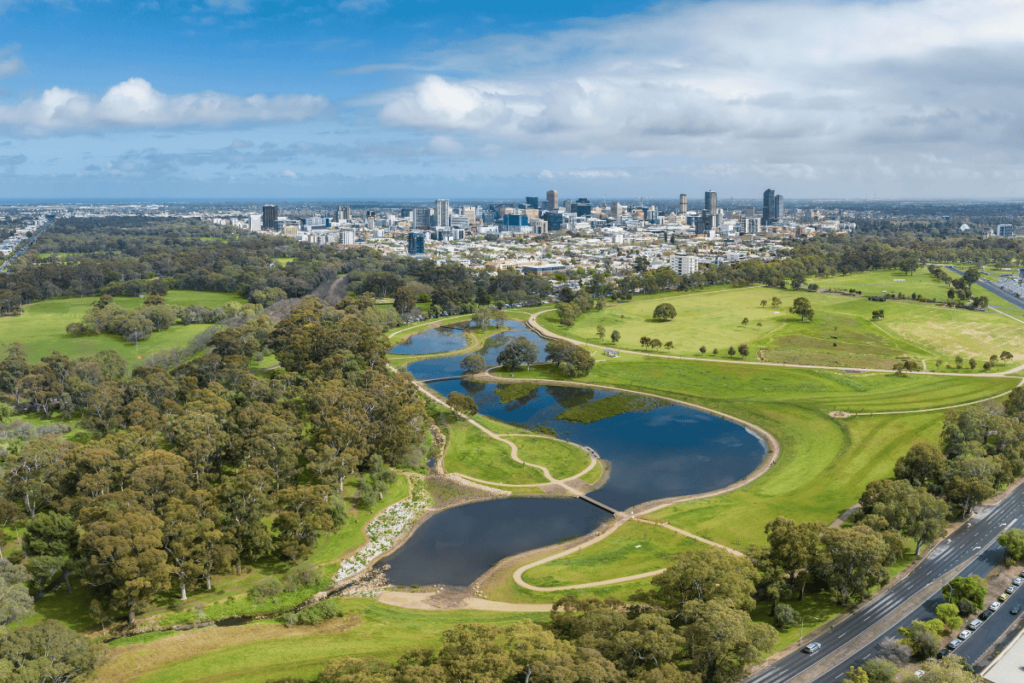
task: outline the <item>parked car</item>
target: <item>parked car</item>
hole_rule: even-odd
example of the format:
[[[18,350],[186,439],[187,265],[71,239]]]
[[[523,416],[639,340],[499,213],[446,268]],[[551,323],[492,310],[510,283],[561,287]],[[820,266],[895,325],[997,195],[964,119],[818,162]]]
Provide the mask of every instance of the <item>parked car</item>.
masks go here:
[[[1018,614],[1021,610],[1021,603],[1020,605],[1019,603],[1014,605],[1011,609],[1011,614],[1015,614],[1014,615]]]
[[[965,641],[973,634],[973,630],[962,630],[958,636],[958,640]]]
[[[1018,577],[1014,579],[1012,583],[1016,586],[1020,586],[1024,582],[1024,578]]]
[[[816,653],[821,648],[821,644],[818,642],[812,642],[803,648],[803,652],[810,654]]]
[[[968,624],[968,628],[972,631],[977,630],[984,622],[980,619],[975,619]]]
[[[992,609],[987,609],[979,615],[980,619],[985,620],[987,620],[994,613]]]
[[[1009,595],[1005,592],[1000,595],[998,599],[1000,602],[1004,602],[1008,599]]]
[[[989,606],[989,610],[993,612],[997,610],[1001,607],[1002,603],[997,601],[993,603]]]
[[[941,660],[942,659],[950,653],[950,651],[948,648],[944,648],[937,654],[937,659]]]
[[[962,644],[963,641],[957,638],[950,641],[946,647],[950,650],[955,650],[958,646]]]
[[[1013,594],[1017,589],[1017,586],[1013,585],[1009,585],[1005,590],[1005,593],[1009,595],[1009,594]]]

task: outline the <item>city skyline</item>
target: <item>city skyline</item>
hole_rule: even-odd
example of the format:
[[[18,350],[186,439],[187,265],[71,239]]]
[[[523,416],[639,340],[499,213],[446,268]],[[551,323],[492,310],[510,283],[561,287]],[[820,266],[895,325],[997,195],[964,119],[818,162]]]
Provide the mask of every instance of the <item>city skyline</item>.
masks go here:
[[[765,187],[786,186],[786,197],[854,199],[943,198],[1011,199],[1024,196],[1018,113],[1024,94],[1015,67],[1024,44],[1015,27],[1024,23],[1024,8],[996,0],[971,3],[907,0],[871,5],[844,1],[813,6],[794,2],[560,3],[555,7],[530,0],[513,8],[485,8],[451,0],[432,3],[349,0],[333,4],[249,0],[143,3],[128,9],[112,3],[0,0],[0,16],[10,37],[0,43],[0,199],[253,199],[471,197],[542,196],[543,187],[557,186],[562,197],[676,196],[680,188],[715,187],[722,197],[758,197]],[[768,21],[780,31],[762,31]]]

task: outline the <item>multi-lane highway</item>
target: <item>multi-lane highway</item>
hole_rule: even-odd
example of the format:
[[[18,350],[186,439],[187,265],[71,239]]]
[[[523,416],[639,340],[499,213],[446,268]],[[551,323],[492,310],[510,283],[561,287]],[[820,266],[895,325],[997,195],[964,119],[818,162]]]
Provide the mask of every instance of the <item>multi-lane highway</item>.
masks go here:
[[[1003,290],[986,280],[982,279],[976,283],[988,292],[997,296],[1004,300],[1008,303],[1020,309],[1024,309],[1024,301]],[[947,266],[949,269],[962,276],[964,271],[951,266]]]
[[[747,679],[748,683],[783,683],[807,672],[876,624],[888,614],[915,601],[919,603],[913,613],[900,621],[899,626],[908,626],[914,620],[934,619],[934,610],[942,595],[937,591],[920,604],[922,598],[914,596],[932,582],[969,560],[975,558],[960,574],[978,574],[984,577],[1002,560],[1003,553],[995,538],[1009,526],[1024,528],[1024,485],[1016,489],[995,505],[979,509],[972,518],[944,540],[901,581],[879,594],[877,598],[861,606],[852,614],[834,627],[812,638],[823,646],[813,655],[798,651],[786,656]],[[1009,614],[1015,596],[1011,596],[1009,604],[1000,609],[975,634],[956,650],[956,654],[964,656],[973,663],[1009,626],[1016,617]],[[852,655],[844,658],[832,656],[828,670],[812,679],[816,683],[835,683],[842,679],[851,666],[857,666],[877,654],[878,643],[885,638],[898,635],[894,626]],[[1020,601],[1024,604],[1024,590]]]

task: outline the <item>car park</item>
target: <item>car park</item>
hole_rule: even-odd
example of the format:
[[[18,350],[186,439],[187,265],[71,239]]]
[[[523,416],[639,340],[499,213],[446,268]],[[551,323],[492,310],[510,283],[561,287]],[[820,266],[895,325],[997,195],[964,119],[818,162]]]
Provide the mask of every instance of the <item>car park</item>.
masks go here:
[[[812,642],[803,648],[804,653],[812,654],[820,650],[821,646],[820,642]]]
[[[973,631],[978,629],[984,622],[980,619],[975,619],[969,623],[967,628]]]
[[[958,639],[962,641],[966,641],[972,634],[973,636],[973,631],[969,630],[963,630],[958,634]]]
[[[962,644],[963,641],[957,638],[950,641],[946,647],[950,650],[955,650],[958,646]]]
[[[994,611],[990,609],[987,609],[979,615],[981,620],[987,620],[994,612]]]

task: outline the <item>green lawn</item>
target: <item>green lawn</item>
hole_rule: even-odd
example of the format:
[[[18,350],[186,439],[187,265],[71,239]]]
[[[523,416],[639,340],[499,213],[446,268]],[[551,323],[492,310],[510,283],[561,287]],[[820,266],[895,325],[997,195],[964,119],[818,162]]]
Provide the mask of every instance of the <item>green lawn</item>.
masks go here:
[[[502,484],[531,484],[548,482],[539,470],[513,461],[511,457],[511,449],[505,444],[490,437],[476,427],[464,421],[449,424],[449,435],[450,441],[444,460],[445,471],[463,474],[481,480]]]
[[[668,566],[678,554],[695,546],[698,542],[664,528],[637,522],[627,522],[606,539],[566,557],[533,568],[524,573],[523,578],[529,584],[540,587],[566,586],[612,579],[644,573]]]
[[[363,529],[372,517],[385,508],[409,496],[409,479],[405,476],[399,475],[382,501],[377,501],[368,509],[354,505],[358,492],[357,487],[353,484],[346,486],[345,498],[353,503],[349,518],[343,527],[329,536],[323,534],[310,559],[314,564],[339,563],[342,557],[355,550],[367,540]]]
[[[518,446],[518,457],[526,462],[539,465],[547,468],[553,477],[557,479],[567,479],[583,471],[590,463],[591,458],[583,449],[575,445],[551,439],[536,437],[521,436],[508,438]]]
[[[905,301],[876,302],[833,294],[763,288],[729,290],[706,296],[679,295],[664,300],[674,305],[678,316],[668,322],[653,321],[654,302],[636,301],[614,305],[582,315],[571,328],[560,324],[554,311],[539,316],[538,321],[553,332],[598,346],[643,351],[638,341],[644,336],[674,343],[674,349],[660,349],[659,354],[692,357],[729,358],[728,349],[733,346],[737,353],[730,358],[740,361],[739,344],[748,344],[750,361],[759,359],[773,362],[851,367],[890,368],[898,358],[951,361],[957,354],[985,359],[1004,350],[1024,356],[1024,326],[1003,316]],[[787,310],[797,296],[807,296],[816,312],[813,321],[803,321]],[[778,296],[784,303],[778,310],[759,304]],[[610,334],[616,329],[623,335],[617,346],[610,343]],[[881,308],[886,312],[883,320],[872,321],[872,311]],[[607,330],[604,341],[597,337],[598,324]]]
[[[210,326],[201,324],[185,326],[176,325],[164,331],[156,332],[147,341],[139,342],[137,353],[135,344],[125,342],[115,335],[103,334],[89,337],[69,338],[64,335],[67,324],[81,321],[97,298],[55,299],[24,306],[24,316],[0,317],[0,340],[21,342],[31,364],[55,350],[74,358],[93,355],[104,350],[115,350],[132,366],[154,352],[186,346],[196,335]],[[241,298],[233,294],[174,290],[165,297],[168,304],[185,306],[195,304],[214,309],[230,301],[243,302]],[[125,308],[135,308],[142,305],[142,299],[133,297],[116,297],[115,302]]]
[[[438,648],[442,631],[464,623],[508,624],[528,619],[543,623],[549,619],[546,613],[513,613],[466,611],[429,611],[407,610],[364,599],[342,601],[351,628],[331,628],[331,621],[318,628],[287,629],[283,626],[260,624],[216,630],[209,635],[204,631],[161,640],[134,651],[128,648],[119,648],[119,658],[105,664],[99,672],[99,680],[132,680],[125,674],[133,670],[152,671],[153,665],[138,661],[138,657],[148,658],[162,667],[137,679],[143,683],[190,683],[213,682],[222,683],[263,681],[286,677],[297,677],[312,680],[330,660],[343,657],[376,657],[393,661],[404,651],[414,648]],[[232,635],[241,643],[231,644]]]
[[[927,298],[933,298],[940,301],[945,301],[949,287],[931,275],[925,267],[921,267],[912,274],[907,274],[897,269],[867,271],[841,276],[808,279],[807,284],[816,283],[823,289],[829,289],[845,291],[852,289],[859,291],[865,296],[880,296],[887,293],[897,295],[901,293],[908,298],[914,293]]]

